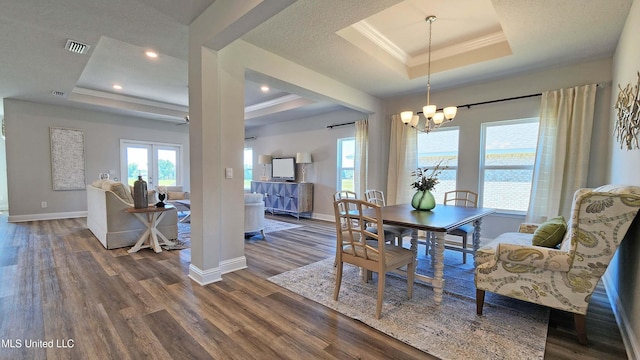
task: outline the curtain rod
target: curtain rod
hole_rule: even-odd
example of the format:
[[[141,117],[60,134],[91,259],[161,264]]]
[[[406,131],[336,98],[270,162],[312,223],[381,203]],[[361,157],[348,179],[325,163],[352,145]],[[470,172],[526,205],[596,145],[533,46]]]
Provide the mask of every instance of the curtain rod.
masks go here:
[[[536,94],[532,94],[521,96],[507,98],[495,100],[485,101],[484,102],[472,103],[458,106],[459,108],[463,107],[470,108],[473,106],[488,104],[507,101],[520,99],[534,97],[543,95],[541,92]],[[331,129],[335,127],[345,126],[355,124],[355,122],[348,122],[344,123],[329,125],[326,128]],[[421,111],[415,114],[422,114],[423,112]],[[443,109],[437,109],[440,111]]]
[[[543,94],[541,93],[535,93],[537,94],[532,94],[514,97],[500,99],[474,103],[467,104],[463,105],[459,105],[456,107],[461,108],[467,107],[465,108],[469,109],[473,106],[483,105],[488,104],[494,103],[514,100],[540,96]],[[424,112],[420,111],[415,114],[421,114]],[[442,109],[437,109],[437,111],[442,111]]]
[[[334,128],[335,127],[345,126],[355,124],[355,120],[354,122],[340,123],[341,124],[328,125],[327,128],[330,129]]]

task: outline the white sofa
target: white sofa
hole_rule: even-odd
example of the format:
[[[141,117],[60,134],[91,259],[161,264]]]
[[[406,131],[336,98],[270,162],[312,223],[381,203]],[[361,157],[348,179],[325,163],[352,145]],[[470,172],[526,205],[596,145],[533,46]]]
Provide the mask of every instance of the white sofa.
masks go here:
[[[87,225],[90,230],[106,249],[113,249],[123,247],[133,246],[146,229],[145,225],[132,214],[124,212],[126,208],[133,206],[133,200],[127,187],[121,183],[108,180],[99,180],[87,186]],[[177,211],[173,209],[167,212],[156,228],[169,240],[177,239],[178,228],[177,223]]]

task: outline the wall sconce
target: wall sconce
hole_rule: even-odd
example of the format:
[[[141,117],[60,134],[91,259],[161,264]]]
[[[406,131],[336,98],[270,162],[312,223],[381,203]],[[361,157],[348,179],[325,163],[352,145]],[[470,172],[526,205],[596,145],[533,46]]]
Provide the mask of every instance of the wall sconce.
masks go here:
[[[312,163],[312,158],[310,153],[306,152],[298,152],[296,155],[296,163],[302,164],[302,183],[306,183],[306,164],[308,164]]]
[[[261,181],[267,181],[269,180],[269,176],[267,176],[266,171],[267,165],[272,163],[272,156],[270,155],[259,155],[258,160],[258,164],[264,165],[263,166],[263,174],[260,178]]]
[[[614,131],[622,149],[625,143],[628,151],[634,148],[640,148],[638,137],[640,130],[640,98],[639,94],[640,82],[640,70],[637,74],[638,78],[637,84],[632,88],[630,83],[623,89],[618,84],[619,94],[616,103],[614,107],[617,111],[617,117]]]

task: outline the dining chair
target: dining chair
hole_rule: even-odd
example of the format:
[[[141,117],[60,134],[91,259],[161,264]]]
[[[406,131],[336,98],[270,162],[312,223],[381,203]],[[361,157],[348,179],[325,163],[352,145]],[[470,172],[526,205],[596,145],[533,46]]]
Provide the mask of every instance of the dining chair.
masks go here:
[[[410,228],[398,226],[389,225],[385,225],[384,231],[392,235],[396,240],[396,244],[399,246],[403,246],[403,238],[406,236],[411,236],[413,230]],[[385,200],[384,193],[379,190],[371,189],[369,190],[365,190],[364,194],[365,196],[365,200],[369,202],[377,205],[383,207],[387,205]]]
[[[444,193],[444,205],[452,205],[470,207],[477,207],[478,193],[468,190],[454,190]],[[467,246],[469,233],[473,233],[475,227],[471,224],[467,224],[458,228],[448,231],[447,234],[461,237],[462,239],[461,246],[445,245],[445,249],[453,250],[462,252],[463,264],[466,264],[467,253],[473,254],[473,249],[468,249]]]
[[[410,300],[412,296],[416,262],[415,254],[411,250],[392,244],[387,244],[384,238],[384,231],[370,232],[366,224],[375,224],[376,229],[384,229],[382,218],[381,207],[363,200],[351,199],[341,199],[334,202],[334,209],[337,239],[336,256],[337,267],[336,276],[336,285],[334,291],[334,300],[338,300],[342,279],[344,262],[363,268],[366,272],[365,278],[369,280],[371,272],[377,272],[377,294],[376,318],[380,319],[384,294],[386,272],[407,266],[407,295]],[[366,215],[364,211],[370,209],[373,214]],[[346,229],[340,225],[346,223]],[[353,209],[345,212],[344,209]]]
[[[356,192],[343,190],[344,191],[339,191],[335,193],[334,192],[333,199],[334,197],[334,202],[343,199],[357,199],[357,194],[355,193]],[[346,211],[351,210],[346,208],[341,208],[341,211]],[[345,224],[341,224],[344,229],[346,226]]]

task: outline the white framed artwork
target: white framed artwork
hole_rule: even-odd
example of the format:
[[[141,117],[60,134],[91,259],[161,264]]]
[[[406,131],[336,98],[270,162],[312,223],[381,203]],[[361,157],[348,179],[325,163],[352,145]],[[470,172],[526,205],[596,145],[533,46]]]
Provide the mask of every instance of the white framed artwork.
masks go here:
[[[53,190],[82,190],[86,189],[85,169],[84,136],[84,130],[51,127],[50,132],[51,152],[52,180]]]

